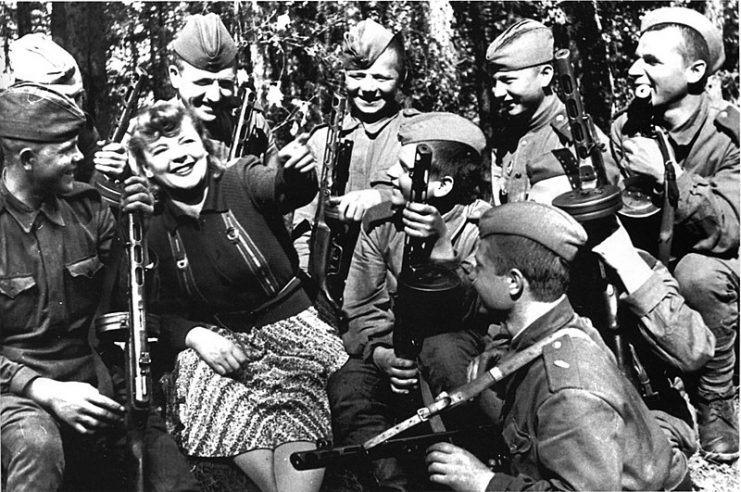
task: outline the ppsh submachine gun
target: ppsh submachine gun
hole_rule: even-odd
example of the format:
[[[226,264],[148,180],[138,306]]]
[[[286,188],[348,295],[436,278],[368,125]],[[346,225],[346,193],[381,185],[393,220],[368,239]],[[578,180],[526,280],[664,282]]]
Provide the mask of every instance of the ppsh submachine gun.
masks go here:
[[[551,203],[575,218],[587,230],[588,242],[582,252],[573,263],[571,285],[569,296],[578,313],[590,317],[615,355],[619,367],[625,376],[640,388],[646,399],[655,396],[646,370],[637,355],[635,349],[624,336],[618,322],[618,296],[617,287],[620,281],[615,272],[590,250],[609,236],[616,229],[616,213],[623,207],[621,190],[616,186],[607,183],[603,154],[604,149],[597,137],[591,117],[585,111],[577,80],[574,73],[569,50],[560,48],[555,55],[555,66],[559,82],[564,94],[566,110],[575,147],[578,166],[570,167],[561,160],[573,190],[558,196]]]
[[[423,450],[431,444],[444,441],[453,442],[461,436],[496,430],[494,425],[475,426],[466,429],[398,438],[397,437],[415,427],[453,409],[469,403],[484,391],[508,377],[537,358],[541,356],[543,348],[566,335],[583,337],[587,335],[575,328],[565,328],[550,335],[519,352],[512,354],[480,376],[466,384],[448,392],[441,393],[434,401],[416,410],[415,414],[405,420],[361,444],[334,448],[320,444],[317,450],[293,453],[290,458],[295,469],[302,470],[325,467],[331,464],[339,464],[362,460],[371,460],[391,456],[397,456]]]
[[[128,295],[128,311],[108,313],[98,316],[95,322],[96,333],[100,339],[106,342],[118,342],[124,344],[125,361],[127,442],[131,460],[133,483],[136,491],[144,491],[145,461],[144,433],[152,403],[152,378],[151,374],[150,335],[159,332],[159,321],[157,317],[147,313],[145,284],[147,264],[147,250],[141,213],[131,213],[126,216],[126,233],[123,239],[128,265],[127,291]],[[147,74],[143,69],[137,69],[137,80],[127,98],[125,109],[110,140],[120,143],[138,106],[138,102]],[[115,280],[111,281],[118,272],[118,268],[112,268],[104,286],[104,297],[109,297]]]
[[[347,108],[346,98],[342,96],[334,96],[322,164],[318,201],[310,238],[309,274],[320,292],[337,312],[341,308],[345,282],[360,229],[360,222],[345,222],[340,219],[337,207],[332,203],[332,199],[344,195],[349,176],[349,169],[352,152],[353,142],[340,137],[343,122]]]
[[[631,231],[635,230],[642,236],[650,238],[641,242],[641,247],[655,253],[661,262],[668,266],[671,259],[671,248],[673,236],[674,218],[679,196],[675,168],[676,162],[672,154],[667,133],[661,126],[655,123],[655,113],[651,100],[651,88],[647,85],[641,85],[636,88],[633,99],[628,107],[627,120],[624,131],[627,135],[645,137],[655,140],[661,153],[664,165],[664,186],[656,190],[652,178],[636,175],[625,177],[625,188],[623,192],[623,208],[618,212],[626,221],[626,225]]]
[[[419,238],[406,235],[404,244],[402,266],[398,280],[397,295],[395,301],[395,322],[393,334],[393,344],[395,355],[408,360],[415,360],[419,354],[425,337],[451,330],[452,326],[461,322],[462,312],[462,292],[461,281],[456,272],[430,262],[429,258],[437,238]],[[428,145],[421,144],[417,146],[411,178],[412,182],[410,203],[427,203],[427,192],[431,169],[432,151]]]

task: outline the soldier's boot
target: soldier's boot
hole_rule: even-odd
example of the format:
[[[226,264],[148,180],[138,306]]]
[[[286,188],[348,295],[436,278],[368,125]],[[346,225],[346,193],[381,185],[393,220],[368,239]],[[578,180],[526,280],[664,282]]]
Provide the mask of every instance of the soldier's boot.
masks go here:
[[[739,457],[738,417],[734,405],[733,393],[718,396],[709,400],[698,400],[698,418],[701,454],[707,459],[720,462],[731,462]]]

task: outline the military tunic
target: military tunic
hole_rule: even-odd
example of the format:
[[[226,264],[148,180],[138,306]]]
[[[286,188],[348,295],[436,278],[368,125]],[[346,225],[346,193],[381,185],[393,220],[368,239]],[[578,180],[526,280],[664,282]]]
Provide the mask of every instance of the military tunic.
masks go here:
[[[576,315],[566,298],[522,331],[513,339],[510,350],[516,352],[563,328],[577,328],[585,333],[585,337],[565,336],[544,348],[542,356],[503,381],[496,389],[504,399],[503,422],[503,436],[511,456],[511,473],[496,473],[486,490],[661,490],[678,485],[686,474],[686,463],[677,453],[673,453],[668,441],[631,384],[620,373],[612,356],[589,321]]]
[[[557,154],[567,149],[573,154],[571,148],[573,141],[564,104],[554,95],[548,95],[525,125],[507,121],[506,128],[494,140],[492,164],[492,182],[494,198],[502,203],[528,200],[530,190],[536,183],[566,174]],[[609,154],[605,154],[604,159],[608,181],[615,182],[618,178],[619,172]],[[596,128],[598,138],[602,143],[607,144],[608,139]]]
[[[352,114],[346,116],[343,121],[340,138],[352,141],[353,146],[346,192],[369,189],[373,188],[381,192],[382,200],[390,199],[391,180],[385,172],[397,162],[401,145],[397,136],[400,127],[405,120],[420,112],[412,109],[401,109],[391,115],[368,125]],[[312,135],[308,143],[310,149],[317,163],[317,176],[321,176],[328,127],[320,127]],[[305,220],[312,224],[316,215],[317,197],[310,204],[294,211],[294,227]],[[308,267],[309,247],[308,243],[310,234],[307,232],[295,241],[295,246],[299,256],[300,266],[304,269]]]

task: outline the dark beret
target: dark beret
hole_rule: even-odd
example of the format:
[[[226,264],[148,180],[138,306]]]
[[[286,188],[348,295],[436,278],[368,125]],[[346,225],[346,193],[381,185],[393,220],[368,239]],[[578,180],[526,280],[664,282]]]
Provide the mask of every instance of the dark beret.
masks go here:
[[[85,124],[86,120],[84,113],[71,99],[44,86],[29,83],[15,84],[0,94],[0,136],[16,139],[39,142],[64,142],[76,136]]]
[[[493,208],[484,213],[479,223],[480,239],[492,235],[515,235],[530,239],[542,245],[567,261],[573,260],[580,247],[586,243],[587,234],[583,227],[572,217],[565,212],[552,206],[534,202],[516,202],[501,205]]]
[[[453,113],[443,112],[431,112],[429,113],[420,113],[405,120],[400,127],[398,134],[398,138],[403,145],[418,142],[437,140],[459,142],[472,147],[481,156],[486,146],[486,140],[484,134],[478,126],[469,120]]]
[[[551,62],[554,55],[554,41],[551,29],[541,23],[531,19],[524,19],[512,25],[497,37],[489,46],[486,53],[486,60],[493,65],[494,69],[503,71],[524,69],[546,63]]]
[[[341,55],[344,69],[351,70],[363,70],[369,68],[387,48],[395,37],[393,33],[371,19],[367,19],[360,22],[344,35],[344,47]]]
[[[691,28],[698,32],[705,41],[707,45],[710,57],[708,70],[710,74],[718,70],[723,64],[725,60],[725,55],[723,41],[721,32],[707,17],[692,9],[681,7],[664,7],[646,13],[642,20],[641,27],[641,34],[654,26],[665,24],[674,24],[686,26]]]
[[[237,46],[218,15],[210,13],[204,16],[200,14],[190,16],[172,44],[172,49],[188,63],[200,69],[216,72],[233,66],[237,51]]]

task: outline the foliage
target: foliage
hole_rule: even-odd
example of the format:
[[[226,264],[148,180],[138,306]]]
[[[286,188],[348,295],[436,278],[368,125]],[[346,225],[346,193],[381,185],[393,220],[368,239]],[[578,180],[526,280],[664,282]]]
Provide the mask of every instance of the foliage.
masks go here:
[[[488,43],[514,21],[522,17],[536,18],[553,28],[557,46],[570,48],[582,81],[586,106],[601,127],[606,128],[617,110],[625,105],[631,95],[627,75],[637,42],[641,14],[649,10],[665,5],[681,5],[699,10],[715,20],[723,29],[728,61],[712,83],[725,99],[738,100],[738,0],[620,2],[616,1],[452,2],[445,0],[386,2],[335,1],[331,2],[290,1],[174,2],[107,2],[103,20],[108,57],[106,61],[107,94],[117,95],[109,106],[95,115],[101,128],[108,129],[121,109],[122,97],[137,65],[144,65],[150,73],[149,100],[173,97],[167,75],[167,47],[189,14],[215,12],[220,15],[240,46],[240,78],[252,84],[280,143],[288,141],[299,132],[308,130],[324,119],[333,93],[342,89],[342,74],[338,64],[344,32],[362,18],[371,17],[403,36],[409,57],[408,74],[403,90],[403,104],[423,110],[454,111],[479,122],[489,136],[491,121],[490,83],[485,69],[484,54]],[[5,61],[10,42],[26,30],[50,31],[53,2],[0,2],[0,34],[3,38],[0,61]],[[9,67],[3,67],[0,85],[8,83]]]

